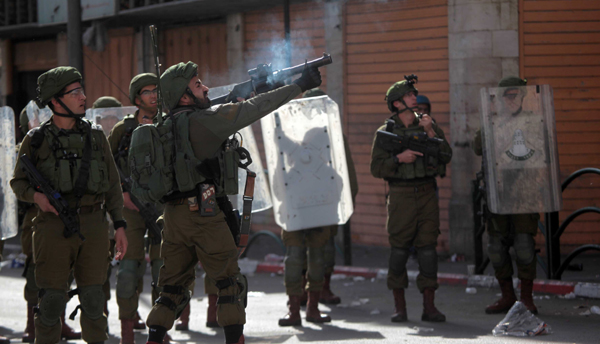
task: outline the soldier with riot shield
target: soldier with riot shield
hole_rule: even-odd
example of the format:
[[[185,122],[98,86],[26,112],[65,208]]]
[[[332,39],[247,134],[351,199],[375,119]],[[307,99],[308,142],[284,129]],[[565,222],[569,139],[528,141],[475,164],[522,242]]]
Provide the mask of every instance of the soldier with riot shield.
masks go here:
[[[119,178],[105,134],[82,118],[85,114],[85,98],[81,74],[74,67],[57,67],[42,74],[38,79],[38,103],[42,106],[49,105],[53,116],[38,129],[31,130],[22,142],[19,153],[19,160],[11,181],[11,186],[18,199],[38,205],[39,211],[33,222],[33,243],[36,266],[35,279],[41,290],[35,321],[36,343],[56,343],[61,339],[61,315],[69,296],[79,295],[81,314],[82,339],[90,343],[103,343],[107,338],[107,319],[103,312],[104,296],[102,289],[106,276],[109,240],[106,213],[110,214],[116,230],[116,259],[120,259],[127,251],[126,224],[122,215],[123,201]],[[78,289],[68,292],[68,280],[73,270]]]
[[[25,330],[23,332],[22,341],[30,343],[35,341],[34,308],[37,306],[38,296],[40,290],[35,281],[35,263],[33,257],[33,219],[37,215],[38,209],[34,204],[23,202],[19,202],[19,211],[23,214],[22,223],[21,243],[23,254],[27,255],[23,275],[26,280],[24,288],[24,297],[27,304],[27,321]],[[28,104],[21,112],[19,121],[21,132],[24,138],[30,130],[49,120],[52,113],[48,107],[40,109],[32,99]],[[61,339],[72,340],[81,339],[81,333],[73,330],[65,321],[65,311],[61,316],[62,323]],[[69,277],[69,285],[71,285],[74,278],[71,273]]]
[[[443,132],[428,115],[416,115],[418,90],[413,86],[418,80],[414,74],[392,85],[387,92],[386,97],[387,104],[392,115],[385,125],[379,128],[372,149],[370,170],[374,177],[384,179],[389,185],[389,192],[387,200],[387,227],[391,249],[387,285],[393,292],[396,312],[392,317],[392,322],[407,322],[407,316],[404,289],[408,287],[408,279],[406,267],[411,245],[416,248],[419,265],[419,274],[417,278],[417,287],[423,295],[423,307],[422,321],[443,322],[446,318],[434,305],[435,291],[438,287],[437,278],[437,240],[439,233],[439,206],[436,191],[436,176],[445,176],[445,165],[450,162],[452,152]]]
[[[558,211],[562,204],[558,171],[558,165],[551,91],[547,85],[527,86],[527,81],[514,76],[502,78],[497,88],[482,89],[482,128],[476,132],[473,143],[473,148],[476,155],[483,155],[483,161],[489,217],[486,219],[489,238],[488,253],[502,292],[501,298],[484,310],[488,314],[502,313],[509,310],[517,300],[512,282],[513,268],[509,251],[511,245],[515,251],[518,277],[521,281],[521,302],[535,315],[537,310],[532,297],[533,281],[536,275],[535,237],[538,231],[539,212]]]

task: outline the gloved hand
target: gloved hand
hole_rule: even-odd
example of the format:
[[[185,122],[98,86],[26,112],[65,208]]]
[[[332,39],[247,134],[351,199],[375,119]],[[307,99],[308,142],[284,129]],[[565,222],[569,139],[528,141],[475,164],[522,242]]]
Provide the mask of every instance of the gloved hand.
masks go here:
[[[322,81],[320,71],[316,68],[308,68],[305,66],[301,76],[297,79],[292,82],[296,84],[301,88],[302,92],[315,88],[321,85]]]

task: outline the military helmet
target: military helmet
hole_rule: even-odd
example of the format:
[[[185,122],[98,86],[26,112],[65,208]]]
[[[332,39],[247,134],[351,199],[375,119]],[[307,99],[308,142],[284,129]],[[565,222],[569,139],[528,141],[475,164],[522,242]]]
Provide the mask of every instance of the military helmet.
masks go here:
[[[129,88],[129,98],[133,106],[137,104],[135,104],[135,99],[143,88],[150,85],[158,85],[158,79],[156,75],[152,73],[143,73],[137,75],[131,80]]]
[[[181,62],[168,68],[162,75],[160,79],[163,95],[164,106],[169,110],[175,109],[181,98],[185,93],[189,83],[193,76],[197,74],[197,65],[190,61],[186,63]]]
[[[305,98],[315,97],[327,95],[326,94],[324,91],[317,87],[317,88],[310,89],[303,93],[302,97]]]
[[[105,108],[118,107],[122,107],[122,103],[120,101],[113,97],[109,96],[104,96],[99,98],[93,103],[93,104],[92,108]]]
[[[509,77],[502,78],[498,84],[499,89],[500,88],[507,88],[502,92],[504,93],[509,90],[511,89],[518,88],[524,96],[527,94],[527,89],[520,86],[527,86],[527,80],[525,79],[520,79],[519,77],[513,76],[507,76]]]
[[[393,84],[388,90],[386,94],[385,100],[387,101],[388,107],[391,112],[394,112],[393,102],[397,100],[401,100],[404,95],[410,92],[415,92],[415,95],[418,95],[418,90],[413,85],[418,81],[418,77],[413,74],[409,76],[405,76],[405,80],[399,81]]]
[[[69,85],[75,82],[82,82],[82,77],[79,71],[75,67],[62,66],[49,70],[38,77],[38,85],[37,89],[38,95],[38,106],[42,108],[49,103],[51,99],[57,95],[62,90]]]

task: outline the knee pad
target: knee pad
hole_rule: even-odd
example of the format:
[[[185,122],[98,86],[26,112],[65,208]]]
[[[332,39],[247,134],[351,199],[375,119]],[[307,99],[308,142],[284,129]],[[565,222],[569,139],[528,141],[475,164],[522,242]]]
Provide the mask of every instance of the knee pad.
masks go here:
[[[162,259],[155,259],[151,261],[151,267],[152,283],[152,287],[160,292],[162,290],[161,289],[158,285],[158,281],[160,269],[165,261]]]
[[[435,246],[425,246],[427,247],[417,248],[417,254],[418,260],[420,273],[425,277],[432,278],[437,278],[438,263],[437,254]]]
[[[303,269],[306,262],[306,248],[291,246],[286,247],[286,255],[284,261],[286,271],[285,276],[286,280],[291,281],[297,282],[301,280],[302,274]]]
[[[535,242],[532,235],[525,233],[516,233],[513,246],[516,254],[516,259],[519,264],[526,265],[532,263],[535,258]]]
[[[508,247],[503,243],[501,238],[494,236],[490,236],[488,243],[488,255],[493,266],[497,268],[503,266],[507,262],[511,260],[508,254]]]
[[[79,298],[82,312],[89,318],[93,320],[101,318],[103,316],[105,297],[103,290],[102,285],[93,285],[89,286],[78,287],[79,291]]]
[[[238,293],[235,295],[219,295],[217,302],[217,304],[224,304],[228,303],[237,304],[246,308],[247,304],[248,282],[246,276],[241,274],[242,273],[238,273],[232,277],[222,280],[216,282],[216,287],[220,290],[226,289],[233,285],[238,285]]]
[[[398,276],[402,276],[406,270],[406,266],[410,253],[408,249],[405,249],[396,247],[392,247],[390,256],[389,265],[389,273]]]
[[[67,301],[67,294],[64,290],[52,289],[44,289],[39,293],[42,294],[41,299],[39,303],[39,310],[38,315],[40,319],[43,324],[49,327],[56,325],[56,323],[60,321],[60,317],[65,310],[65,308]]]
[[[191,291],[186,288],[179,286],[165,285],[162,292],[170,294],[179,295],[182,297],[181,302],[177,303],[167,296],[162,295],[154,302],[157,304],[163,304],[175,313],[175,318],[179,318],[183,311],[185,309],[191,298]]]
[[[128,299],[134,296],[137,290],[138,284],[140,265],[139,261],[135,260],[122,260],[119,264],[117,274],[117,278],[116,291],[117,297],[124,299]]]
[[[308,261],[309,273],[314,279],[318,280],[322,280],[324,275],[324,248],[308,248]]]

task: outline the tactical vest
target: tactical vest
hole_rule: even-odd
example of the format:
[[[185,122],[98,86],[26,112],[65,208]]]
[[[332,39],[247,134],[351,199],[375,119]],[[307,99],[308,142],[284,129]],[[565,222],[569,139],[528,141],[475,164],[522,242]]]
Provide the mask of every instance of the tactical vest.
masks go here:
[[[85,129],[82,125],[93,125],[83,118],[83,124],[76,124],[78,130],[63,130],[51,125],[49,121],[42,124],[40,128],[32,129],[28,135],[32,136],[31,145],[34,151],[33,156],[39,171],[62,194],[68,194],[73,192],[81,165],[86,140]],[[102,131],[93,126],[91,130],[91,156],[89,172],[85,194],[99,194],[108,192],[110,187],[108,166],[105,161],[104,152],[102,144],[106,140]]]
[[[428,156],[429,161],[426,162],[424,157],[420,156],[417,156],[415,161],[410,164],[405,163],[399,164],[396,173],[392,178],[407,180],[420,178],[440,176],[445,176],[446,170],[446,166],[437,160],[437,168],[435,167],[437,158],[438,157]],[[420,133],[424,132],[423,127],[415,126],[407,127],[396,124],[392,129],[387,128],[385,130],[401,136],[410,135],[416,133]]]

